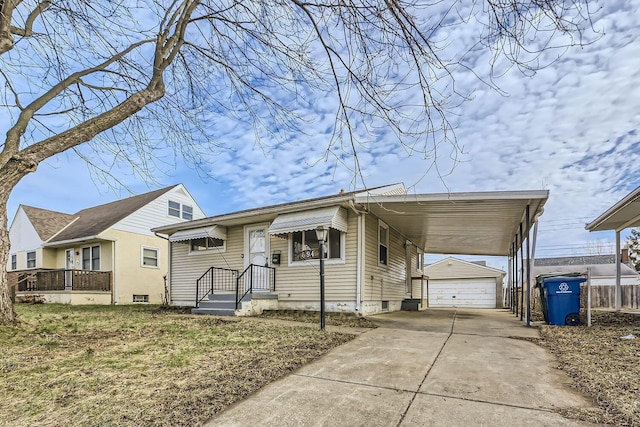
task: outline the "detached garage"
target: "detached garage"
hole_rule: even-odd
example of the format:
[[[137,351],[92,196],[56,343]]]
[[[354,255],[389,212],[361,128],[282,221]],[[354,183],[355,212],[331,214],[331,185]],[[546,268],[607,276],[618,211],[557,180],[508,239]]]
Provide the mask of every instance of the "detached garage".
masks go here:
[[[428,307],[436,308],[440,307],[479,308],[502,308],[502,296],[503,280],[506,273],[501,270],[476,263],[466,261],[451,257],[448,257],[433,264],[426,266],[424,274],[428,277],[428,285],[426,290]]]

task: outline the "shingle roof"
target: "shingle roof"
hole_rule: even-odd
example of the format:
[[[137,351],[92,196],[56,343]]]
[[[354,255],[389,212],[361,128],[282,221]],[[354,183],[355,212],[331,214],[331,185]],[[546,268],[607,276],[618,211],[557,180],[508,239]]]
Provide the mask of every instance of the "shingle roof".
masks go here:
[[[78,218],[76,221],[53,238],[50,243],[95,236],[104,231],[116,223],[175,187],[172,186],[135,196],[82,210],[75,214]]]
[[[22,208],[31,223],[40,237],[42,241],[46,241],[78,217],[74,215],[49,210],[23,205],[22,205]]]
[[[566,257],[544,258],[535,258],[535,266],[557,266],[576,265],[599,264],[615,264],[615,254],[609,254],[607,255],[596,255],[580,256]]]

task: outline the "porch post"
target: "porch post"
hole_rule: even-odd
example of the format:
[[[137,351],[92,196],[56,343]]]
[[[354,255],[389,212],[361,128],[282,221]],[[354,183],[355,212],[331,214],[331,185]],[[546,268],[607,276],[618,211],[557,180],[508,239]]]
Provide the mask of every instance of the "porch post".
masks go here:
[[[526,307],[526,325],[531,327],[531,307],[530,294],[531,272],[531,263],[530,240],[531,235],[530,226],[530,205],[527,205],[526,210],[526,219],[527,241],[527,284]]]

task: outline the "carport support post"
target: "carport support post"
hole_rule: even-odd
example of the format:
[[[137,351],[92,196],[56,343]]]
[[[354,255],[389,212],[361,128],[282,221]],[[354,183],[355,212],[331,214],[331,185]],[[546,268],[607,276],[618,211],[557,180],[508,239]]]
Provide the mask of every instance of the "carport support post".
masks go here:
[[[615,310],[620,312],[621,308],[621,251],[620,234],[620,230],[616,230],[616,258],[615,256],[616,264],[616,272],[615,295]]]
[[[507,307],[511,308],[511,298],[512,276],[512,251],[509,252],[508,261],[508,281],[507,286],[506,299]]]
[[[512,306],[512,311],[517,317],[518,313],[518,236],[516,233],[516,239],[512,246],[516,249],[513,254],[513,299],[511,300]]]
[[[523,317],[524,305],[524,250],[523,246],[524,242],[523,225],[524,224],[520,223],[520,252],[521,262],[520,264],[521,272],[520,276],[521,280],[521,285],[520,304],[519,309],[520,307],[520,319],[522,322],[524,315]]]
[[[531,327],[531,303],[530,299],[531,267],[530,238],[531,237],[530,224],[530,205],[527,205],[526,209],[526,213],[527,247],[527,284],[526,307],[526,325]],[[524,292],[524,286],[523,289]]]

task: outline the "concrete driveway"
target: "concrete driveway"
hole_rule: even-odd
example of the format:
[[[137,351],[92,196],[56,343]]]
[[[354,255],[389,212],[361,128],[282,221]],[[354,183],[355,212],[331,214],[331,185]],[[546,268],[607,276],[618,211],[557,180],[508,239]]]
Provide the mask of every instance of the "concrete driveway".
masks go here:
[[[526,327],[507,310],[431,310],[421,312],[395,312],[372,317],[381,327],[362,334],[352,341],[330,352],[320,359],[267,386],[221,413],[209,422],[209,426],[440,426],[584,426],[591,424],[563,418],[554,411],[559,408],[591,406],[589,402],[566,385],[570,380],[554,367],[558,362],[544,349],[530,342],[512,337],[538,337],[537,329]]]

